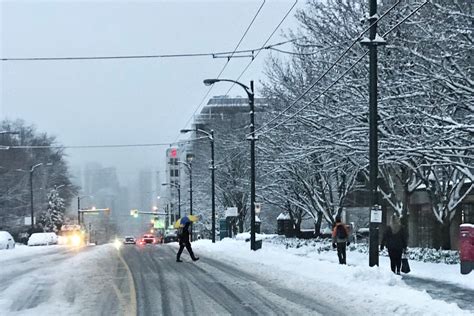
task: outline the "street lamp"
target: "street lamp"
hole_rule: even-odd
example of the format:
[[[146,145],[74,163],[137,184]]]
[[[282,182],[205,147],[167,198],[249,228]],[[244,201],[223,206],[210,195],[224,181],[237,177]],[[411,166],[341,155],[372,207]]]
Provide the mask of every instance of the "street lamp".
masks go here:
[[[82,196],[78,196],[77,198],[78,212],[77,210],[78,225],[82,224],[81,223],[81,209],[80,202],[82,199],[87,197],[94,198],[92,195],[86,195]]]
[[[185,165],[188,169],[189,173],[190,193],[190,213],[188,214],[192,215],[193,213],[193,203],[192,196],[193,198],[192,181],[192,161],[194,157],[192,154],[187,154],[186,158],[187,162],[179,161],[177,162]],[[190,229],[190,239],[192,242],[192,226]]]
[[[163,183],[162,186],[164,186],[168,185],[177,189],[178,195],[178,218],[181,218],[181,202],[180,193],[181,191],[180,184],[170,183]]]
[[[192,215],[193,214],[193,210],[192,191],[192,162],[191,164],[192,158],[187,158],[188,162],[178,161],[178,163],[180,163],[186,166],[189,172],[190,193],[190,213],[188,214]]]
[[[202,133],[206,135],[210,141],[211,147],[211,184],[212,206],[212,242],[215,243],[215,176],[214,153],[214,130],[211,129],[210,132],[205,131],[201,129],[196,128],[195,130],[189,129],[183,129],[182,128],[181,133],[186,133],[191,132],[193,131]]]
[[[250,88],[243,84],[237,81],[228,79],[206,79],[202,82],[208,86],[218,82],[231,82],[238,85],[244,89],[247,94],[249,102],[250,110],[250,135],[248,138],[250,141],[250,149],[251,171],[251,194],[250,198],[251,218],[251,240],[250,244],[251,250],[259,250],[260,244],[257,248],[256,240],[255,207],[255,201],[256,197],[255,188],[255,143],[256,139],[255,134],[255,119],[254,96],[254,86],[253,81],[250,81]]]
[[[34,170],[38,167],[42,166],[43,165],[49,166],[54,165],[50,162],[45,164],[44,163],[40,163],[31,166],[29,171],[30,193],[30,203],[31,227],[33,230],[34,226],[34,218],[33,191],[33,178]],[[22,169],[18,169],[16,170],[20,170]]]
[[[21,132],[15,131],[0,131],[0,135],[19,135],[20,133]],[[7,150],[11,147],[7,146],[2,146],[4,145],[0,146],[0,149]]]
[[[55,186],[56,191],[57,190],[64,187],[71,187],[74,185],[70,184],[63,184]]]

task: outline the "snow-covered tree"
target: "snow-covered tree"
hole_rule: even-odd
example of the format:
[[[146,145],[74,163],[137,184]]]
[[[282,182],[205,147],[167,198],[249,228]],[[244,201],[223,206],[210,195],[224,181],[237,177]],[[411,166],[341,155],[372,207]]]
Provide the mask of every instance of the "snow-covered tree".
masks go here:
[[[388,1],[382,1],[380,7],[381,14],[395,4],[394,9],[379,21],[379,33],[384,35],[389,45],[379,50],[379,174],[384,178],[380,196],[401,215],[408,214],[407,198],[422,182],[428,192],[432,192],[433,213],[440,223],[447,226],[457,211],[457,206],[472,188],[473,153],[472,138],[474,122],[472,67],[472,14],[469,1],[447,2],[434,0],[396,28],[391,28],[418,7],[420,3]],[[357,44],[340,60],[336,62],[341,53],[368,26],[358,22],[368,10],[355,0],[330,0],[326,1],[309,1],[308,6],[296,14],[301,28],[287,35],[295,41],[290,60],[274,57],[269,60],[264,95],[271,100],[272,108],[267,114],[269,123],[260,132],[262,150],[273,153],[269,168],[275,168],[276,164],[297,166],[297,171],[304,175],[299,181],[302,188],[309,183],[311,192],[324,192],[317,186],[321,181],[309,182],[312,177],[335,180],[339,177],[330,174],[335,166],[340,166],[346,175],[368,170],[368,63],[366,59],[354,66],[359,57],[366,52],[366,48]],[[321,194],[318,201],[327,213],[334,213],[334,200],[332,194]],[[313,166],[302,166],[301,161],[312,155],[318,156],[321,161]],[[433,180],[433,169],[443,174],[444,189]],[[338,192],[336,184],[329,192]],[[289,173],[277,173],[284,178]],[[440,196],[448,197],[438,202]],[[308,209],[312,202],[307,201]]]
[[[38,221],[42,224],[44,231],[54,232],[58,232],[63,224],[64,220],[65,207],[64,203],[64,199],[60,197],[57,190],[53,188],[48,195],[48,205],[47,210],[43,212],[40,216],[40,220]]]

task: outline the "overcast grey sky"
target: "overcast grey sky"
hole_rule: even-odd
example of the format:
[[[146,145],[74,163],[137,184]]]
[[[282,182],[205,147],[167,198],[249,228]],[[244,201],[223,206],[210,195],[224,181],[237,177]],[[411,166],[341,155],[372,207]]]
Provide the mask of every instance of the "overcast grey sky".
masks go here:
[[[173,142],[208,90],[202,83],[203,79],[217,76],[227,60],[201,57],[157,59],[67,61],[1,61],[1,95],[0,112],[1,118],[21,118],[36,125],[39,130],[56,136],[62,145],[90,145]],[[136,55],[232,51],[263,1],[228,0],[224,1],[66,1],[5,1],[1,0],[1,57],[44,57]],[[122,178],[143,167],[154,166],[164,167],[165,147],[159,148],[96,149],[67,149],[71,164],[76,165],[89,161],[97,161],[106,166],[116,166]],[[295,0],[267,0],[263,8],[239,49],[260,47],[293,4]],[[261,53],[240,81],[255,80],[258,93],[258,80],[263,78],[262,70],[267,53]],[[236,58],[231,61],[221,77],[236,79],[250,59]],[[295,26],[295,8],[282,26],[282,31]],[[210,96],[223,94],[230,88],[226,83],[215,86]],[[283,40],[280,29],[268,43],[275,43]],[[237,86],[230,95],[245,95]],[[299,0],[298,7],[302,7],[304,0]]]

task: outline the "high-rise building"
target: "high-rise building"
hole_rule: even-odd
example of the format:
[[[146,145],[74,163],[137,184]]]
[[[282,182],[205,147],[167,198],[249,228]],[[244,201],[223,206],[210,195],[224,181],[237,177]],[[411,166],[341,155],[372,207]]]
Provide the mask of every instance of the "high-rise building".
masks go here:
[[[225,208],[233,206],[245,211],[248,207],[250,190],[249,183],[249,170],[250,166],[249,151],[249,144],[245,137],[249,130],[250,123],[248,98],[237,97],[233,98],[223,96],[211,98],[207,104],[194,119],[192,128],[208,132],[212,129],[214,133],[216,176],[216,210],[217,214],[224,212]],[[194,132],[190,135],[190,139],[196,139],[188,144],[181,155],[183,157],[190,153],[194,156],[192,163],[193,183],[193,210],[195,214],[201,214],[203,219],[201,223],[208,227],[210,222],[211,206],[211,172],[210,168],[211,154],[210,140],[204,133]],[[256,112],[263,112],[266,106],[266,99],[256,97],[255,102]],[[182,178],[182,187],[190,184],[187,178]],[[257,124],[262,118],[257,115],[256,120]],[[179,166],[184,172],[185,169]]]

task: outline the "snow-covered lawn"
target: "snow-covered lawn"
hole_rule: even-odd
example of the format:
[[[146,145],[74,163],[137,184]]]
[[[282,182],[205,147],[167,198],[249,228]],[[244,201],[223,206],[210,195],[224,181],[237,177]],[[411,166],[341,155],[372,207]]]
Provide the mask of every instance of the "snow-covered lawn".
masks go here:
[[[213,244],[208,240],[200,240],[193,243],[193,247],[198,255],[207,256],[234,265],[238,264],[239,268],[252,273],[256,273],[265,278],[283,283],[289,287],[304,290],[306,294],[327,296],[328,300],[336,304],[341,300],[362,306],[368,306],[374,315],[385,315],[389,314],[404,315],[470,315],[470,313],[462,310],[455,304],[433,299],[427,293],[410,288],[400,277],[391,272],[388,258],[380,256],[380,267],[369,267],[367,255],[356,252],[348,252],[348,265],[339,265],[335,251],[318,253],[314,247],[287,248],[283,245],[264,241],[262,249],[255,252],[249,251],[249,243],[244,240],[247,236],[240,236],[236,239],[227,239]],[[446,281],[474,289],[474,274],[461,276],[458,265],[435,264],[411,261],[412,275]]]

